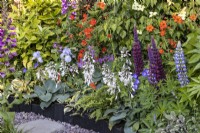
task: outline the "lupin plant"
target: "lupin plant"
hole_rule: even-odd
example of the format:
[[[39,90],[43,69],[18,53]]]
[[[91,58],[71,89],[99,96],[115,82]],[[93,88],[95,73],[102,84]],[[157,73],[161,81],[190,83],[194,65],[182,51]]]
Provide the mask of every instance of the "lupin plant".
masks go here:
[[[17,56],[17,54],[14,50],[14,48],[18,45],[16,44],[17,40],[13,37],[17,34],[12,30],[15,30],[15,27],[12,26],[12,20],[8,18],[8,14],[7,9],[8,4],[6,0],[3,0],[2,3],[3,3],[2,14],[2,22],[0,22],[0,65],[2,65],[1,72],[0,71],[0,75],[3,79],[6,75],[8,69],[10,72],[14,72],[15,70],[11,63],[11,59],[12,59]]]
[[[181,46],[181,42],[179,40],[177,46],[177,48],[176,46],[174,57],[175,62],[176,66],[176,70],[179,82],[180,82],[181,87],[183,87],[189,83],[188,77],[187,74],[187,70],[185,62],[184,52]]]
[[[148,79],[149,77],[149,82],[154,85],[158,83],[159,81],[164,79],[166,78],[163,67],[161,57],[159,52],[157,48],[156,47],[155,41],[153,37],[152,36],[151,43],[152,43],[152,47],[149,47],[148,50],[149,64],[150,65],[149,70],[149,74]]]
[[[134,62],[135,69],[135,73],[139,76],[140,76],[142,71],[143,71],[144,65],[143,59],[142,56],[141,45],[139,40],[138,37],[136,26],[134,26],[134,44],[132,50],[132,54]]]

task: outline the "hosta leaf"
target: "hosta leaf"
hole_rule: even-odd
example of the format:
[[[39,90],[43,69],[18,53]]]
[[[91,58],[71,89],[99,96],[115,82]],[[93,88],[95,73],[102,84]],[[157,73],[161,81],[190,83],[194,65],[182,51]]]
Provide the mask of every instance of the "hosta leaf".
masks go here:
[[[52,94],[51,93],[47,93],[43,95],[40,95],[39,98],[43,101],[47,102],[52,98]]]
[[[58,87],[56,87],[56,85],[55,81],[54,81],[50,79],[49,78],[46,82],[45,80],[44,86],[47,91],[47,92],[56,93],[54,92],[58,91]]]
[[[42,109],[46,108],[50,106],[51,102],[42,102],[41,101],[40,106]]]
[[[38,96],[43,95],[46,93],[44,89],[43,88],[39,86],[35,86],[34,89],[34,91]]]

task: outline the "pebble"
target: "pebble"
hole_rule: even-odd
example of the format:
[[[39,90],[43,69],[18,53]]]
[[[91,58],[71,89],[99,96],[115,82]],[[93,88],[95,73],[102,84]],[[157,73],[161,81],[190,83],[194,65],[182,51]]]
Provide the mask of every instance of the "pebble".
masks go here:
[[[53,121],[55,121],[49,118],[44,117],[43,115],[39,115],[32,112],[28,113],[24,112],[20,112],[18,113],[19,112],[15,113],[15,117],[14,124],[17,125],[28,122],[40,119],[44,119]],[[77,125],[74,126],[68,123],[57,121],[55,122],[57,122],[63,125],[64,125],[65,129],[64,131],[59,131],[56,133],[99,133],[91,130],[84,129],[80,127]]]

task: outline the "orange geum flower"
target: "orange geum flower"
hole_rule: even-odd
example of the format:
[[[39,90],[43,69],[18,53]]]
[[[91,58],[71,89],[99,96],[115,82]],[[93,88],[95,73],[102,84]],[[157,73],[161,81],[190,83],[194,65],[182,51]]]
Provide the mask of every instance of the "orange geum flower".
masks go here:
[[[159,53],[162,54],[164,53],[164,51],[161,47],[161,49],[159,49]]]
[[[166,32],[165,30],[161,30],[160,33],[161,36],[165,36]]]
[[[196,21],[197,17],[197,15],[193,14],[189,17],[191,19],[189,20]]]
[[[104,2],[98,2],[97,5],[101,10],[104,10],[106,5]]]
[[[162,20],[160,23],[160,30],[163,30],[167,28],[167,24],[165,20]]]
[[[182,24],[183,22],[183,21],[181,17],[177,15],[172,15],[172,18],[175,20],[173,21],[179,24]]]
[[[148,25],[146,28],[146,29],[148,32],[152,32],[154,29],[155,28],[151,25]]]

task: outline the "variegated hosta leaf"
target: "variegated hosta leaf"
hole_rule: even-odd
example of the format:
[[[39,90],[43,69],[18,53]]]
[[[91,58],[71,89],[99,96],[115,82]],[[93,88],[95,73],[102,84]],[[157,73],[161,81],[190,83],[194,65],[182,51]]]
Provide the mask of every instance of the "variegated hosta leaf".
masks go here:
[[[27,89],[27,84],[30,82],[28,81],[18,79],[14,79],[11,84],[13,89],[20,91],[26,91]]]

